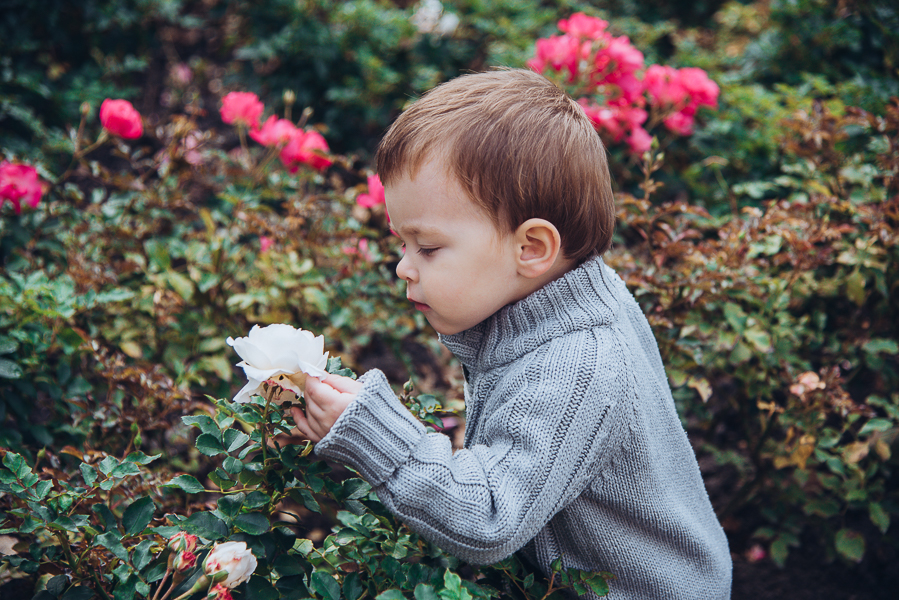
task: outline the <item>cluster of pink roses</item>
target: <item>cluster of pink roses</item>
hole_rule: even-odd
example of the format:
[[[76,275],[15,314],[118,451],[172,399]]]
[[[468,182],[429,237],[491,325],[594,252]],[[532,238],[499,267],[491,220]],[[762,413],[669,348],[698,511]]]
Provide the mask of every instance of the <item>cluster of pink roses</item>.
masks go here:
[[[632,45],[626,36],[614,37],[607,31],[608,21],[577,13],[568,18],[560,20],[558,25],[563,34],[537,40],[534,57],[526,64],[541,74],[549,68],[557,72],[567,72],[569,83],[577,85],[586,96],[578,100],[598,130],[607,132],[615,142],[624,140],[635,154],[649,150],[651,137],[644,126],[652,111],[652,124],[660,120],[670,131],[680,135],[691,135],[695,114],[700,106],[716,108],[719,89],[701,68],[676,68],[654,64],[645,69],[643,54]]]
[[[280,160],[292,173],[297,171],[300,164],[306,164],[317,170],[324,170],[334,162],[327,155],[329,148],[323,136],[314,130],[302,130],[291,122],[273,115],[260,125],[260,121],[265,107],[256,94],[249,92],[230,92],[222,100],[220,114],[224,122],[247,128],[251,138],[264,146],[280,148],[279,155]]]

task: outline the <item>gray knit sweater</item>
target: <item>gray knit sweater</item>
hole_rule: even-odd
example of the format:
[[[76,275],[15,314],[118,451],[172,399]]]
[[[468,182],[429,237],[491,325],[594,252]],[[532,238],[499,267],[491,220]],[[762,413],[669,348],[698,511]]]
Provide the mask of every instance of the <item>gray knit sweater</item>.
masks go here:
[[[609,599],[729,599],[732,567],[726,537],[713,512],[693,452],[678,417],[654,336],[638,305],[619,277],[596,257],[467,331],[440,338],[466,367],[466,427],[464,449],[453,453],[448,436],[427,431],[396,398],[382,372],[373,369],[362,377],[365,386],[316,448],[316,454],[349,464],[374,486],[381,501],[411,528],[461,559],[481,565],[496,562],[517,551],[546,573],[552,560],[562,555],[564,567],[615,573]]]

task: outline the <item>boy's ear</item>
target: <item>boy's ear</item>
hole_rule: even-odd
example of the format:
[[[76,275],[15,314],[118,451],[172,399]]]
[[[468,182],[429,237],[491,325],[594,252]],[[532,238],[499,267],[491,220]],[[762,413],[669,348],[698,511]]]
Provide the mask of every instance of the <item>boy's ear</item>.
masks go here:
[[[540,277],[549,271],[555,263],[561,252],[561,237],[556,227],[550,222],[544,219],[532,218],[521,224],[515,231],[515,240],[517,247],[518,274],[528,278],[535,278]]]

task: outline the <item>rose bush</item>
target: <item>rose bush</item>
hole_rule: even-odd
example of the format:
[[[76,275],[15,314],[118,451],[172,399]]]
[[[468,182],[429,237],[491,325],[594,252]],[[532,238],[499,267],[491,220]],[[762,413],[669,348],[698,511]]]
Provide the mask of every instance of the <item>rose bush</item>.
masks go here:
[[[252,395],[262,395],[264,383],[271,381],[279,387],[290,391],[299,396],[302,392],[306,375],[321,377],[325,376],[329,353],[324,351],[324,336],[315,337],[313,333],[284,324],[274,324],[264,327],[254,326],[246,337],[234,338],[228,337],[226,341],[228,345],[233,347],[243,360],[236,365],[243,368],[249,382],[234,396],[234,401],[240,403],[249,402]]]
[[[104,129],[110,133],[126,139],[137,139],[143,135],[143,126],[140,114],[129,101],[121,99],[105,99],[101,105],[99,114],[101,123]]]

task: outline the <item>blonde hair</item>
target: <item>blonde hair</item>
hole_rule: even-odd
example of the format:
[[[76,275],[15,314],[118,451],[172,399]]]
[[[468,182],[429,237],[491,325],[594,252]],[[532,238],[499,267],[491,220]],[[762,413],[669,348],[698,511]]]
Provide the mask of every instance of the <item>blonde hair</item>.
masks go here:
[[[564,257],[580,262],[593,255],[604,253],[610,245],[616,216],[605,149],[592,124],[579,105],[545,77],[528,70],[516,69],[464,75],[435,87],[405,110],[389,129],[379,145],[375,158],[381,182],[387,187],[406,177],[414,177],[423,164],[433,158],[444,158],[448,174],[455,178],[473,201],[485,210],[498,228],[511,232],[529,218],[545,218],[559,229]]]

